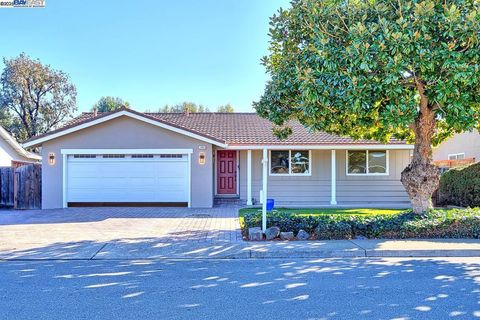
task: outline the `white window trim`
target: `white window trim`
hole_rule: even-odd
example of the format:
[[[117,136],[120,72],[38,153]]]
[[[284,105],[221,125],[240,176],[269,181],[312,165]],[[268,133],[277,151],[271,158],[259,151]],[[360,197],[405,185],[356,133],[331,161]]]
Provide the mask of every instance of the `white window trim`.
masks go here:
[[[348,176],[388,176],[389,174],[389,149],[385,150],[386,154],[386,172],[384,173],[369,173],[368,170],[369,166],[368,159],[368,155],[369,151],[380,151],[378,150],[347,150],[345,154],[346,154],[346,159],[345,164],[346,164],[345,168],[347,177]],[[348,155],[349,151],[366,151],[366,167],[367,173],[349,173],[348,170],[349,163],[348,162],[349,160]]]
[[[460,153],[448,154],[447,156],[448,160],[464,160],[462,159],[458,159],[459,154],[460,155],[464,155],[463,156],[465,160],[465,153],[463,152],[464,153]],[[458,157],[455,159],[450,159],[451,155],[452,156]]]
[[[268,166],[269,176],[274,176],[272,177],[281,176],[301,176],[299,177],[306,176],[311,176],[312,174],[312,155],[311,150],[307,149],[300,149],[302,150],[296,149],[281,149],[279,150],[269,150],[269,157]],[[280,174],[274,173],[271,172],[271,151],[282,151],[280,150],[285,150],[289,152],[289,173],[284,173]],[[309,157],[309,172],[307,173],[291,173],[291,169],[292,167],[290,162],[291,156],[292,151],[308,151]]]

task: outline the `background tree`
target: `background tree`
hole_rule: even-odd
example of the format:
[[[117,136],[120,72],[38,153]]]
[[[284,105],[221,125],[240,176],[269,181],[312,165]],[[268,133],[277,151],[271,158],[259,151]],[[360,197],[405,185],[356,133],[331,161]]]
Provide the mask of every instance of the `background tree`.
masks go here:
[[[98,112],[111,112],[123,107],[130,107],[130,104],[122,99],[118,97],[105,96],[100,98],[98,102],[93,106],[92,111],[95,107],[96,108]]]
[[[232,113],[234,112],[234,108],[230,105],[232,104],[228,104],[220,106],[219,106],[217,111],[219,112],[228,113]]]
[[[69,77],[64,72],[52,69],[49,65],[44,65],[38,60],[34,60],[23,53],[15,58],[3,60],[5,67],[0,77],[0,109],[7,122],[18,123],[12,133],[20,140],[26,139],[36,135],[44,133],[56,127],[76,112],[76,88],[70,81]]]
[[[1,126],[6,130],[13,136],[19,138],[21,135],[22,124],[20,122],[18,117],[13,116],[13,114],[6,108],[0,108],[0,126]]]
[[[208,108],[202,105],[197,105],[196,103],[190,102],[183,102],[183,103],[172,105],[168,105],[168,104],[163,107],[159,109],[159,112],[170,113],[181,113],[187,111],[191,113],[200,112],[209,112]]]
[[[438,173],[432,162],[432,144],[438,143],[455,132],[471,129],[479,125],[480,113],[480,56],[479,35],[480,25],[479,2],[472,0],[400,0],[396,1],[384,0],[359,1],[355,0],[293,0],[291,9],[281,11],[271,19],[269,56],[262,60],[271,77],[259,102],[254,103],[257,112],[280,126],[290,119],[296,119],[309,128],[352,137],[374,139],[386,142],[392,137],[407,139],[415,144],[412,161],[402,173],[401,180],[411,199],[414,211],[420,213],[431,207],[430,197],[438,185]]]

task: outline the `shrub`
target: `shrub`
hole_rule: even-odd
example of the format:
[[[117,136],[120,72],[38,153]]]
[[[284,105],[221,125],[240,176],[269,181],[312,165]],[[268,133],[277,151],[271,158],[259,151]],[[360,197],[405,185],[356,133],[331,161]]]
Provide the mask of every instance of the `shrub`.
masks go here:
[[[439,193],[439,203],[445,205],[454,205],[466,207],[476,207],[480,206],[480,163],[476,163],[465,167],[451,169],[442,175],[440,182]]]
[[[359,236],[370,238],[480,238],[480,208],[470,209],[432,210],[422,215],[417,215],[409,211],[396,215],[379,215],[375,216],[339,215],[298,216],[280,212],[268,216],[267,223],[268,227],[277,226],[283,231],[292,231],[296,233],[302,228],[310,233],[314,233],[317,239],[349,239]],[[245,228],[261,226],[261,213],[252,213],[245,215]]]
[[[312,216],[300,216],[290,215],[286,213],[278,212],[273,213],[269,213],[267,221],[267,227],[277,226],[283,231],[293,231],[296,235],[300,229],[302,229],[312,234],[314,230],[318,223],[316,217]],[[244,223],[247,229],[250,227],[261,227],[261,213],[249,213],[244,216]]]
[[[339,239],[353,239],[352,225],[348,223],[343,221],[333,221],[329,222],[325,221],[326,222],[320,222],[315,229],[315,237],[318,239],[332,240]]]

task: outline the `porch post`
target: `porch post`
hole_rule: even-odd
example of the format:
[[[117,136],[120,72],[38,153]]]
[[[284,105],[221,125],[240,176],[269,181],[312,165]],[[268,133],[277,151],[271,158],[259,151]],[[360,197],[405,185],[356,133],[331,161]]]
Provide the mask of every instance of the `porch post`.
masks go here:
[[[247,205],[251,206],[252,204],[252,150],[247,150]]]
[[[331,198],[330,203],[331,205],[335,205],[337,204],[336,197],[336,150],[331,150]]]
[[[264,231],[266,230],[267,220],[267,189],[268,167],[268,155],[267,150],[265,147],[263,150],[263,159],[262,157],[263,170],[262,175],[263,173],[262,182],[262,230]]]

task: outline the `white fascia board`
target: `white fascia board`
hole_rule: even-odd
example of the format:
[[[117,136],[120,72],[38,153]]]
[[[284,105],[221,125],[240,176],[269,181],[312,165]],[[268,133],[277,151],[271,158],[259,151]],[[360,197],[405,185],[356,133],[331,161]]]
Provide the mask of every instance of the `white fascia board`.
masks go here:
[[[414,149],[414,145],[402,144],[352,144],[350,145],[346,144],[344,145],[248,145],[242,145],[240,146],[230,145],[225,149],[238,150],[261,150],[265,149],[272,150],[283,150],[287,149],[292,150],[330,150],[334,149],[339,150],[366,150],[364,149],[373,150],[410,150]]]
[[[2,127],[0,125],[0,135],[6,143],[10,145],[14,150],[16,152],[21,156],[30,159],[37,160],[41,160],[42,158],[41,156],[27,151]],[[22,158],[17,160],[22,161]]]
[[[43,137],[24,143],[22,147],[30,147],[35,146],[47,141],[72,133],[116,118],[123,116],[126,116],[175,132],[189,137],[225,148],[227,145],[219,142],[185,130],[172,126],[166,124],[143,116],[132,113],[126,110],[124,110],[119,112],[106,116],[100,118],[65,130]]]
[[[69,155],[72,154],[192,154],[194,149],[61,149],[61,154]]]

